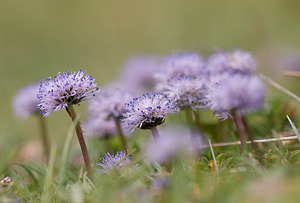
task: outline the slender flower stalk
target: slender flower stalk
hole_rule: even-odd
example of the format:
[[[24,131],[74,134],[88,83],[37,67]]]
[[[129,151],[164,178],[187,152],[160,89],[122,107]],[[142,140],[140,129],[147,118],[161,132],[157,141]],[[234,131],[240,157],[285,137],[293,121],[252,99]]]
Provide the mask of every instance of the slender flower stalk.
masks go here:
[[[81,127],[81,123],[78,121],[76,124],[76,128],[75,126],[77,136],[81,149],[85,165],[87,171],[87,175],[91,180],[92,178],[92,174],[91,165],[87,148],[83,135],[83,132]],[[69,115],[74,123],[76,122],[77,118],[76,114],[72,105],[71,105],[67,107],[66,110]]]
[[[151,127],[151,132],[154,140],[156,141],[154,142],[158,142],[159,136],[160,138],[159,133],[157,127],[153,127],[152,129]]]
[[[121,141],[122,146],[122,150],[126,150],[128,149],[127,142],[126,140],[120,124],[120,120],[118,119],[115,121],[119,137]]]
[[[40,122],[40,132],[43,145],[44,151],[44,152],[46,159],[47,163],[48,163],[50,155],[50,149],[48,137],[47,132],[45,120],[42,116],[38,115],[38,118]]]
[[[245,131],[242,119],[241,118],[234,110],[232,113],[233,120],[236,126],[239,136],[241,144],[241,150],[243,154],[245,151]]]

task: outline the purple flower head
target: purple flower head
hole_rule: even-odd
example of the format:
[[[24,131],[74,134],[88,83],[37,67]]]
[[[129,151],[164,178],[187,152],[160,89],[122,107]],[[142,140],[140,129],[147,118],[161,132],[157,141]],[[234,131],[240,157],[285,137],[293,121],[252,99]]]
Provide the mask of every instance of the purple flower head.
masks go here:
[[[123,83],[127,86],[138,91],[139,92],[146,92],[151,91],[155,84],[154,73],[158,70],[159,66],[159,60],[157,57],[151,56],[136,56],[138,57],[133,57],[128,60],[123,68],[120,80]]]
[[[107,120],[104,118],[100,116],[90,116],[83,124],[85,130],[84,131],[84,135],[88,138],[96,138],[94,137],[101,138],[108,137],[116,135],[117,133],[116,123],[112,120]]]
[[[125,107],[124,119],[122,119],[123,123],[124,123],[124,127],[131,129],[131,132],[137,127],[141,129],[150,129],[159,125],[163,123],[167,114],[174,113],[177,111],[174,100],[170,99],[166,94],[160,93],[154,94],[150,93],[148,94],[144,94],[143,96],[135,98],[130,102],[125,104],[126,108]]]
[[[163,130],[159,133],[161,134],[155,142],[150,142],[147,146],[145,151],[145,155],[146,159],[152,162],[156,162],[160,164],[166,163],[171,160],[179,156],[188,155],[196,155],[199,151],[199,147],[201,146],[201,142],[199,136],[193,135],[192,137],[188,130],[184,129],[178,129],[174,128],[176,129],[171,129]]]
[[[20,119],[25,119],[34,114],[39,114],[40,112],[39,108],[37,106],[39,101],[36,96],[39,90],[39,84],[30,84],[20,89],[15,96],[13,100],[13,105],[14,113],[15,117],[22,118]]]
[[[112,169],[116,169],[119,170],[125,165],[129,163],[130,163],[130,156],[126,156],[126,151],[119,151],[114,154],[106,153],[101,159],[100,157],[100,162],[96,164],[102,168],[103,169],[99,171],[102,173],[109,173]]]
[[[123,114],[125,111],[125,103],[129,101],[132,97],[132,95],[129,91],[114,87],[109,87],[111,88],[106,88],[102,94],[100,94],[89,101],[88,109],[91,116],[100,116],[107,120],[114,119],[114,120],[121,119]]]
[[[202,77],[188,76],[178,76],[180,77],[175,77],[164,82],[161,82],[157,84],[156,89],[157,91],[161,91],[167,94],[170,98],[174,98],[178,106],[181,110],[187,108],[192,108],[194,111],[196,108],[200,108],[205,106],[202,101],[203,101],[205,93],[206,93],[206,83],[207,83],[206,79]]]
[[[259,77],[255,75],[233,75],[232,77],[228,77],[221,81],[220,83],[213,85],[207,95],[208,107],[215,112],[216,115],[224,119],[228,117],[230,111],[235,110],[240,114],[244,114],[250,111],[262,108],[264,101],[265,96],[267,91],[265,85]]]
[[[256,69],[257,67],[256,62],[254,58],[250,52],[245,52],[241,50],[237,49],[230,52],[220,51],[213,54],[208,58],[206,65],[206,67],[210,74],[214,75],[215,74],[222,74],[226,72],[231,73],[253,73]]]
[[[90,77],[87,73],[86,76],[84,71],[81,70],[77,72],[73,71],[62,73],[58,73],[54,78],[54,80],[50,80],[52,79],[48,77],[47,81],[41,82],[40,85],[39,91],[37,95],[39,102],[38,106],[40,109],[44,117],[48,117],[51,112],[55,112],[66,107],[70,105],[78,104],[82,101],[89,99],[91,96],[95,96],[99,91],[94,82],[95,80]]]
[[[162,63],[160,68],[155,75],[154,75],[158,82],[159,81],[164,81],[174,77],[183,76],[194,75],[192,76],[204,74],[206,73],[204,63],[202,57],[195,53],[182,53],[184,54],[179,54],[167,56]]]

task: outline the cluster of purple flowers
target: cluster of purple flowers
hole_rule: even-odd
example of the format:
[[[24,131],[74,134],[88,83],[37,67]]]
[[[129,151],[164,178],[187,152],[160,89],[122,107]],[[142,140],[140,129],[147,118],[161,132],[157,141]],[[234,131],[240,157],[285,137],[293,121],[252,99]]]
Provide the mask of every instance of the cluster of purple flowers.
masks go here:
[[[125,64],[123,71],[123,75],[118,83],[117,87],[107,87],[101,94],[94,81],[90,76],[81,70],[77,72],[73,71],[58,74],[52,79],[40,83],[39,89],[35,85],[29,86],[20,91],[15,98],[14,104],[15,112],[22,117],[26,117],[36,112],[40,112],[45,117],[59,110],[92,98],[88,105],[89,116],[85,124],[85,134],[102,137],[114,135],[117,131],[116,124],[122,121],[122,127],[133,133],[135,128],[146,129],[152,129],[163,123],[167,115],[175,113],[180,110],[192,109],[194,112],[198,109],[210,109],[222,120],[228,118],[233,111],[243,115],[248,112],[262,107],[266,91],[265,85],[256,73],[256,61],[250,53],[239,50],[220,51],[213,54],[205,61],[200,55],[193,53],[176,54],[165,57],[162,61],[155,57],[140,57],[132,59]],[[167,157],[178,149],[184,150],[190,148],[191,142],[186,142],[187,138],[173,135],[166,135],[159,139],[155,146],[150,146],[147,152],[149,158],[158,162],[164,162],[162,154]],[[130,158],[126,156],[126,152],[118,152],[114,154],[106,154],[97,165],[103,168],[102,172],[107,173],[114,167],[118,169],[129,162]],[[22,108],[20,104],[19,100],[22,100]],[[31,99],[26,100],[26,96]]]

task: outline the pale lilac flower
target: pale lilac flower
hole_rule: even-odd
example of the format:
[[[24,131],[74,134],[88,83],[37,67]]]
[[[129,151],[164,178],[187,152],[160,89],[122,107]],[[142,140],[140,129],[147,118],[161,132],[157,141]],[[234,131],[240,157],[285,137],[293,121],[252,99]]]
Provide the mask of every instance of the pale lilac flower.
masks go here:
[[[13,100],[13,108],[15,117],[21,118],[22,119],[26,119],[32,115],[34,114],[38,114],[41,112],[40,111],[37,105],[38,105],[39,100],[37,98],[37,94],[39,90],[39,84],[30,84],[20,89],[15,96]]]
[[[84,129],[84,133],[85,137],[90,138],[95,138],[95,137],[99,138],[110,137],[116,135],[117,133],[116,123],[112,120],[107,120],[100,116],[96,117],[97,116],[93,117],[89,117],[88,120],[83,123]]]
[[[170,99],[166,94],[160,93],[154,94],[150,93],[148,94],[144,94],[143,96],[135,98],[130,102],[125,104],[126,107],[124,115],[124,119],[122,119],[123,125],[132,131],[136,128],[145,129],[150,129],[155,127],[163,123],[167,114],[174,113],[177,111],[174,100]]]
[[[229,116],[229,112],[235,110],[240,114],[244,114],[250,111],[262,108],[264,101],[265,96],[267,91],[265,85],[259,77],[255,75],[233,75],[232,77],[228,77],[223,80],[217,84],[211,86],[210,90],[206,96],[209,108],[215,112],[215,114],[220,116],[224,120]]]
[[[156,89],[158,91],[160,91],[166,93],[170,98],[174,98],[178,106],[181,110],[188,108],[193,108],[191,109],[196,110],[196,108],[201,108],[205,107],[205,104],[203,104],[204,95],[206,94],[206,85],[207,81],[206,78],[194,76],[179,76],[168,80],[165,82],[161,82],[157,84]]]
[[[126,90],[121,89],[121,88],[114,87],[110,87],[105,89],[103,93],[98,95],[91,100],[89,101],[88,106],[89,113],[92,117],[95,116],[97,117],[100,116],[107,120],[114,119],[114,120],[121,119],[123,114],[125,111],[125,103],[129,101],[132,97],[132,93]]]
[[[84,71],[81,70],[77,72],[73,71],[63,73],[59,73],[54,77],[54,81],[49,78],[45,82],[41,82],[38,95],[39,103],[38,107],[39,107],[44,117],[48,117],[51,112],[55,112],[66,107],[70,105],[78,104],[82,101],[89,99],[91,96],[95,96],[99,91],[94,82],[95,80],[90,77],[87,73],[86,76]]]
[[[159,70],[155,73],[155,77],[158,82],[167,80],[174,77],[182,76],[186,76],[193,75],[193,76],[205,74],[206,72],[204,64],[202,57],[195,53],[190,52],[192,53],[187,53],[171,55],[166,57],[165,58],[161,65]]]
[[[119,170],[125,165],[131,162],[130,161],[131,156],[127,156],[126,151],[119,151],[114,154],[106,153],[101,159],[100,157],[100,162],[96,164],[102,168],[103,169],[99,171],[102,173],[109,173],[112,169],[116,169]]]
[[[151,91],[155,84],[155,82],[154,73],[158,70],[160,61],[158,57],[152,56],[137,56],[129,59],[123,67],[121,76],[120,81],[130,88],[142,93],[146,92]]]
[[[177,157],[186,156],[186,155],[191,156],[196,155],[199,151],[201,144],[201,140],[200,142],[199,136],[193,135],[186,129],[178,129],[174,128],[170,129],[161,130],[160,135],[155,142],[149,142],[144,153],[146,159],[152,162],[156,162],[160,164],[166,163],[171,160]]]
[[[257,67],[256,62],[254,58],[250,52],[246,52],[238,49],[235,50],[231,51],[220,51],[213,54],[208,58],[206,65],[206,67],[208,71],[211,75],[220,74],[227,73],[225,72],[232,73],[254,73]]]

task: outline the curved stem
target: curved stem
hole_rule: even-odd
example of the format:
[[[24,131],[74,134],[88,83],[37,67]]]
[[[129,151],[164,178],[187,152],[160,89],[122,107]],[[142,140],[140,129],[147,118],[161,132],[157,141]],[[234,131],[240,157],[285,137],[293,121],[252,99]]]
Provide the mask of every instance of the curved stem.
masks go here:
[[[46,127],[45,119],[40,115],[38,115],[40,124],[40,133],[41,137],[44,150],[44,155],[46,159],[47,164],[48,163],[50,155],[50,148],[48,138]]]
[[[127,143],[125,137],[121,128],[120,121],[118,118],[115,122],[116,122],[116,124],[118,132],[119,137],[121,141],[122,146],[122,150],[127,150],[128,148]]]
[[[92,174],[91,165],[87,148],[83,135],[82,129],[81,127],[81,123],[78,121],[76,124],[76,132],[77,136],[81,149],[85,165],[87,172],[87,174],[88,178],[92,180]],[[66,106],[66,110],[71,118],[74,124],[75,124],[76,118],[76,114],[72,105],[71,105],[67,107]]]

